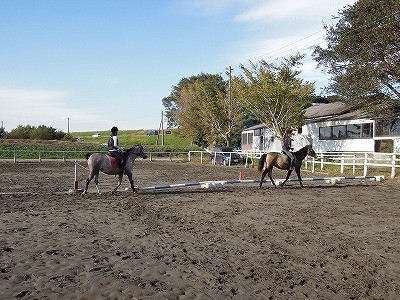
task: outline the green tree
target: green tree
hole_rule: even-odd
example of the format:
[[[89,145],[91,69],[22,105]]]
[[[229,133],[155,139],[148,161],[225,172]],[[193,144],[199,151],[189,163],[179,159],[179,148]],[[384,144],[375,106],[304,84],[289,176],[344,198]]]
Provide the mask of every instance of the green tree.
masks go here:
[[[279,64],[272,64],[262,60],[258,63],[250,62],[251,66],[249,69],[242,65],[240,66],[244,74],[235,78],[235,87],[241,98],[245,107],[262,122],[272,127],[278,136],[282,137],[284,129],[303,125],[304,114],[303,110],[310,105],[314,88],[314,84],[303,81],[299,76],[301,72],[298,68],[304,55],[296,54],[285,59]]]
[[[202,73],[200,75],[194,76],[189,77],[181,79],[177,85],[172,87],[172,90],[169,96],[162,99],[163,106],[165,107],[165,114],[167,118],[169,127],[175,127],[179,125],[176,119],[177,110],[178,111],[182,109],[181,98],[181,91],[186,87],[203,78],[207,78],[209,75]]]
[[[4,138],[6,136],[6,132],[4,128],[5,127],[0,127],[0,138]]]
[[[47,127],[44,125],[40,125],[37,127],[33,127],[30,133],[30,139],[44,140],[48,140],[52,139],[53,135],[54,135],[55,129],[51,127]]]
[[[234,95],[229,93],[229,84],[220,75],[200,74],[201,75],[181,80],[179,85],[174,90],[168,99],[170,101],[169,107],[174,107],[174,120],[180,127],[183,134],[192,139],[198,146],[204,146],[204,144],[221,143],[226,145],[230,145],[234,136],[240,129],[243,118],[243,109],[240,105],[240,102],[234,100]]]
[[[64,137],[65,133],[61,131],[57,131],[56,129],[42,125],[38,126],[38,127],[27,125],[25,126],[19,125],[8,134],[8,138],[15,139],[30,139],[45,140],[49,140],[53,139],[60,140]]]
[[[339,12],[338,22],[334,25],[330,26],[325,25],[327,46],[325,49],[320,46],[315,47],[313,55],[319,66],[332,75],[329,90],[341,96],[355,107],[363,107],[368,110],[383,113],[390,117],[396,116],[400,110],[400,0],[359,0],[353,6],[348,6]]]
[[[8,135],[8,138],[15,139],[28,139],[30,138],[30,134],[33,128],[32,126],[28,125],[25,126],[19,125],[14,129],[12,129]]]

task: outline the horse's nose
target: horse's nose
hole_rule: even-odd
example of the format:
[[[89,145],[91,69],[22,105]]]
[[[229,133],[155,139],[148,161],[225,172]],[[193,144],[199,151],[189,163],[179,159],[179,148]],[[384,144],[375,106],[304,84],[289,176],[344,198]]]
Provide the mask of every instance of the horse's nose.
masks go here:
[[[147,159],[147,155],[145,153],[142,157],[143,159]]]

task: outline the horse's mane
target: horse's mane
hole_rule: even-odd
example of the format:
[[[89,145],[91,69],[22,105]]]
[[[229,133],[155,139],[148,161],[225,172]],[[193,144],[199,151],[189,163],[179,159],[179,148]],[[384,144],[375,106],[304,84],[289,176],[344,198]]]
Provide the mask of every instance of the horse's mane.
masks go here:
[[[123,152],[123,155],[126,157],[128,157],[130,153],[131,150],[139,146],[142,147],[142,145],[140,144],[138,144],[134,146],[130,148],[129,148]]]

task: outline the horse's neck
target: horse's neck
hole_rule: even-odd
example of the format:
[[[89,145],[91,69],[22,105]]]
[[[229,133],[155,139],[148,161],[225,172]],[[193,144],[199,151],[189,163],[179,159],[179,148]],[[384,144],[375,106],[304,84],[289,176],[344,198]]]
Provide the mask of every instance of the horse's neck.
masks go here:
[[[296,155],[298,159],[303,160],[307,155],[307,147],[305,147],[296,152],[297,155]]]
[[[127,161],[129,161],[133,163],[137,157],[139,155],[135,154],[129,154],[127,158]]]

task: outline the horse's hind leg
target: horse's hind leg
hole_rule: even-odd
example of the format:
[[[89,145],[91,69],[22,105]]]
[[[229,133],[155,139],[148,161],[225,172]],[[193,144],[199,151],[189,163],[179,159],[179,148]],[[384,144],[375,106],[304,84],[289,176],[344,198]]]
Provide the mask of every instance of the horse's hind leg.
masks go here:
[[[102,194],[101,193],[99,189],[98,184],[99,173],[97,173],[94,177],[95,186],[96,186],[98,194]]]
[[[287,173],[287,175],[285,179],[282,184],[282,187],[284,185],[289,178],[293,170],[291,170],[289,169]]]
[[[270,179],[272,184],[276,187],[276,185],[272,177],[272,170],[271,168],[268,172],[268,175]]]
[[[268,169],[265,169],[262,174],[261,180],[259,185],[259,189],[263,188],[262,187],[262,185],[264,181],[266,174],[269,172]]]

